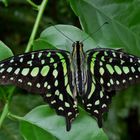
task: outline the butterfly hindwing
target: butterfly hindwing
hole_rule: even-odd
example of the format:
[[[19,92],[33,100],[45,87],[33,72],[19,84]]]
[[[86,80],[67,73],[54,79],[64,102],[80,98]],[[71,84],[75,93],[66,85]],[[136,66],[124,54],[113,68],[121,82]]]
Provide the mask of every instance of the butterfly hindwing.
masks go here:
[[[76,100],[73,96],[73,92],[74,88],[71,81],[72,81],[72,76],[70,66],[69,52],[57,50],[44,50],[42,51],[37,51],[29,53],[26,53],[22,55],[12,57],[6,60],[0,62],[0,83],[5,85],[6,84],[13,84],[26,90],[30,92],[39,93],[42,95],[45,101],[50,104],[50,106],[56,110],[57,114],[64,116],[66,119],[67,126],[67,130],[70,130],[72,120],[76,117],[78,113]]]
[[[115,93],[115,91],[110,91],[112,92],[105,91],[103,87],[100,84],[95,78],[92,74],[89,67],[88,68],[88,72],[87,91],[86,93],[82,98],[85,110],[91,114],[91,116],[93,116],[97,118],[99,127],[102,127],[102,119],[103,113],[107,112],[109,107],[110,102],[111,104],[111,99],[112,97]]]

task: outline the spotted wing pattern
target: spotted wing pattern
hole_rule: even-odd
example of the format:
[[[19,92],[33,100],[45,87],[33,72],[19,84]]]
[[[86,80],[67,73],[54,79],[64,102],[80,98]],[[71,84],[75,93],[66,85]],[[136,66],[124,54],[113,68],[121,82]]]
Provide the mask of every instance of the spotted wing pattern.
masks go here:
[[[86,52],[87,56],[88,74],[88,88],[87,92],[83,98],[84,105],[86,110],[93,116],[97,117],[99,126],[101,127],[102,125],[102,117],[103,113],[108,111],[108,106],[111,102],[111,99],[113,95],[114,95],[116,90],[120,90],[129,86],[130,85],[139,81],[140,73],[140,58],[136,57],[136,56],[125,53],[123,51],[103,48],[95,48],[97,49],[90,50]]]
[[[42,51],[37,51],[29,53],[26,53],[22,55],[12,57],[6,60],[0,62],[0,84],[13,84],[24,89],[25,89],[30,92],[39,93],[41,94],[46,102],[50,104],[50,106],[56,110],[57,114],[64,116],[66,118],[67,130],[70,130],[72,120],[76,117],[78,113],[77,106],[77,102],[75,98],[73,95],[74,88],[71,81],[72,81],[72,76],[70,66],[69,52],[64,51],[60,50],[44,50]]]

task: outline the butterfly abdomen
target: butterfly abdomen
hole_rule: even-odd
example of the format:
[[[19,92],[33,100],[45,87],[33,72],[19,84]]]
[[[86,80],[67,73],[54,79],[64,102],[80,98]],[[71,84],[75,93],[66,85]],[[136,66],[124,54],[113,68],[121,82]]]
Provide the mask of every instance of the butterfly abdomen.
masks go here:
[[[86,76],[87,76],[86,73],[87,73],[86,70],[86,58],[85,54],[83,50],[83,47],[81,43],[77,41],[78,42],[74,43],[72,55],[73,66],[74,72],[75,82],[77,89],[77,91],[81,97],[82,96],[86,93],[86,87],[85,89],[86,81],[85,79],[87,79]]]

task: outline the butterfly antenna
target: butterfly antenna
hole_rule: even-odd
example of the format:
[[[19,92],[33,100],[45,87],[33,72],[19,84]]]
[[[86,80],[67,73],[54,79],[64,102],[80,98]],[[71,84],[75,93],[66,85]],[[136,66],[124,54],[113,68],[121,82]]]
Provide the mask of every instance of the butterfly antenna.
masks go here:
[[[104,22],[98,29],[90,34],[84,39],[80,42],[84,42],[86,40],[92,35],[100,30],[104,25],[109,24],[108,22]]]
[[[73,43],[75,42],[63,32],[54,25],[54,28],[64,36],[68,39]]]

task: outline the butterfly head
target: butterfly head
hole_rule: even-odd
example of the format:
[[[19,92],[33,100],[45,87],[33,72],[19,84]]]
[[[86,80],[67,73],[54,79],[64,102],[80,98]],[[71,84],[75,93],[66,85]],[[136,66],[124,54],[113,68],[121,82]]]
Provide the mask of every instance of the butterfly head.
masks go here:
[[[80,41],[75,41],[72,46],[73,48],[76,47],[83,47],[83,43]]]
[[[72,46],[73,48],[73,52],[77,52],[78,51],[79,52],[83,52],[83,43],[79,41],[75,41],[77,42],[74,42]]]

